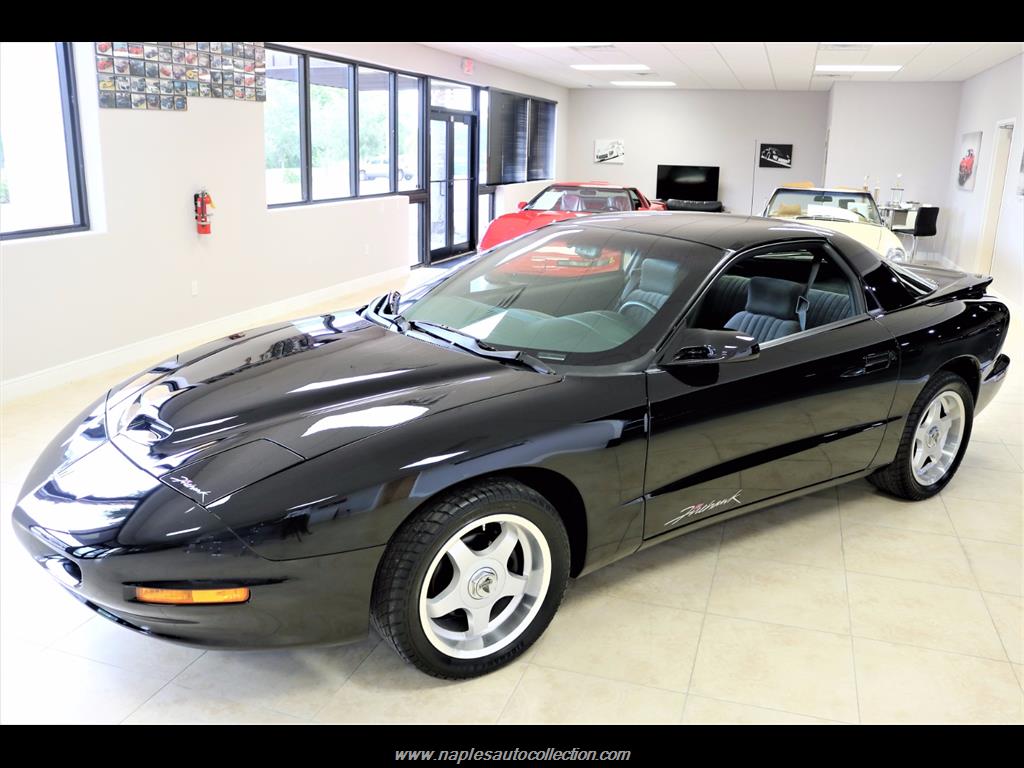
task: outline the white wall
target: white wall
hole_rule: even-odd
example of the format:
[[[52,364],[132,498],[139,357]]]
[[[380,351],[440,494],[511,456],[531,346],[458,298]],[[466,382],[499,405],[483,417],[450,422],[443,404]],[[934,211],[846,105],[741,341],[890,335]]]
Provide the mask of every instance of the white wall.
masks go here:
[[[623,90],[589,89],[570,91],[568,176],[575,180],[601,180],[638,186],[646,195],[655,196],[657,164],[720,166],[719,196],[729,212],[747,213],[760,211],[771,191],[780,184],[806,179],[821,184],[824,161],[824,143],[828,95],[824,92],[733,91],[691,90]],[[794,167],[790,170],[756,168],[756,141],[794,144]],[[621,166],[593,163],[594,139],[624,139],[626,160]]]
[[[399,196],[267,210],[263,171],[263,111],[260,104],[190,97],[187,112],[155,113],[97,109],[92,43],[78,44],[82,124],[92,227],[90,232],[3,242],[0,248],[0,375],[5,381],[251,308],[337,285],[372,274],[408,265],[407,199]],[[564,168],[567,103],[566,89],[479,64],[473,77],[461,76],[459,57],[414,44],[293,44],[297,47],[331,51],[370,62],[436,76],[501,87],[559,101],[559,169]],[[192,194],[204,186],[215,201],[212,236],[197,236],[192,215]],[[192,296],[192,281],[199,282],[199,296]]]
[[[903,200],[924,202],[945,208],[948,193],[949,169],[944,161],[954,140],[960,96],[960,83],[903,83],[835,82],[830,93],[829,147],[825,180],[825,185],[861,187],[867,174],[870,189],[880,188],[879,203],[888,202],[897,174],[902,174]],[[920,241],[919,250],[943,254],[943,237],[948,218],[941,209],[938,221],[938,232],[935,238]]]
[[[947,152],[948,228],[948,251],[962,269],[973,270],[979,265],[979,247],[993,168],[996,124],[1007,118],[1016,120],[1010,152],[1009,173],[1005,181],[992,266],[995,289],[1024,307],[1024,197],[1016,194],[1024,147],[1024,122],[1022,118],[1022,103],[1024,56],[1019,56],[963,82],[954,142]],[[974,191],[959,190],[956,181],[956,170],[959,159],[959,141],[962,134],[975,131],[983,132]]]

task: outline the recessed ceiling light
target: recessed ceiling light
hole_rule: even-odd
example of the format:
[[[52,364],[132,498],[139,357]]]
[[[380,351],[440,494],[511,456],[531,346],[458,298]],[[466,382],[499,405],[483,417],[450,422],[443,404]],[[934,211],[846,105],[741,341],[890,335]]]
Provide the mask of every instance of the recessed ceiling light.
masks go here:
[[[611,43],[603,42],[519,42],[515,45],[526,48],[541,48],[580,47],[600,47],[611,46]]]
[[[611,81],[611,84],[615,86],[626,87],[672,87],[676,86],[676,82],[668,81],[634,80],[629,80],[625,81]]]
[[[853,65],[838,64],[832,65],[824,65],[820,64],[815,66],[815,71],[819,72],[852,73],[860,72],[865,73],[888,73],[900,71],[903,65],[863,65],[859,64]]]
[[[575,64],[570,66],[574,69],[584,71],[633,71],[637,72],[644,71],[649,71],[650,69],[647,65],[639,64]]]

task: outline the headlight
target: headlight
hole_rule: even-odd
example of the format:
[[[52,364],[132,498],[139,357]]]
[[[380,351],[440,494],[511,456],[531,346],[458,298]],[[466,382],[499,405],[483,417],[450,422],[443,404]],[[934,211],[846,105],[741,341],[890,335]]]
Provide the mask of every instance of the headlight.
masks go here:
[[[895,262],[906,262],[906,251],[902,248],[897,247],[889,249],[886,255],[886,259]]]

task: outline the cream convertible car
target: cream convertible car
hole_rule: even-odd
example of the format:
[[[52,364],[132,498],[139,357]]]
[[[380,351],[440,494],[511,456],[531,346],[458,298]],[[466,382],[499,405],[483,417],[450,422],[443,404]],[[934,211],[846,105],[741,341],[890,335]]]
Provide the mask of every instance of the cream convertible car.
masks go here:
[[[906,252],[898,236],[883,224],[873,197],[868,192],[853,190],[789,187],[778,187],[769,200],[762,215],[768,217],[799,220],[805,222],[813,221],[815,225],[850,236],[889,260],[899,262],[906,261]]]

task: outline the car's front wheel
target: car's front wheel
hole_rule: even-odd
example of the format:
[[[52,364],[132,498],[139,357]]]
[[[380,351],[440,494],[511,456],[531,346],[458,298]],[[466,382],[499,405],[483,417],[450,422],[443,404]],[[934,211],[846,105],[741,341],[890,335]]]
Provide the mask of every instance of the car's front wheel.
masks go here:
[[[374,585],[371,615],[376,630],[401,656],[429,674],[445,678],[468,678],[490,672],[514,660],[540,636],[558,609],[567,584],[570,559],[567,533],[554,507],[536,491],[510,478],[492,478],[463,487],[433,502],[406,521],[392,539],[382,559]]]
[[[933,496],[949,483],[959,466],[968,444],[973,423],[974,403],[972,392],[963,378],[949,371],[943,371],[933,377],[919,396],[909,414],[894,462],[871,475],[868,479],[877,487],[894,495],[911,500],[922,500]]]

